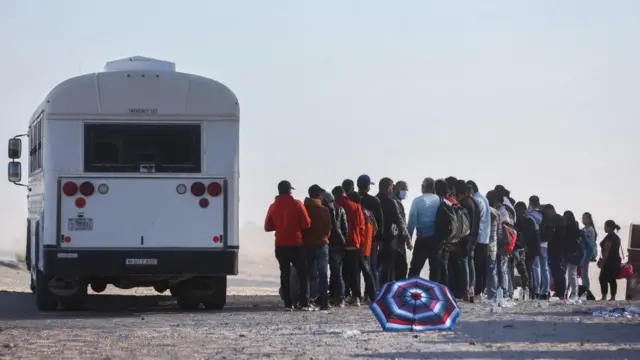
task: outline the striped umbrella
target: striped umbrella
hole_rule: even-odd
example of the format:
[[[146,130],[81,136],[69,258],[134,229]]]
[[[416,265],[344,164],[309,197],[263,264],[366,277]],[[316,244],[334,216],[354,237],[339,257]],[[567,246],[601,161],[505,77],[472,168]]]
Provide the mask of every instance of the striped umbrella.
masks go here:
[[[384,331],[413,331],[448,330],[452,328],[460,314],[460,310],[454,298],[447,287],[441,284],[418,277],[387,283],[381,288],[370,308]]]

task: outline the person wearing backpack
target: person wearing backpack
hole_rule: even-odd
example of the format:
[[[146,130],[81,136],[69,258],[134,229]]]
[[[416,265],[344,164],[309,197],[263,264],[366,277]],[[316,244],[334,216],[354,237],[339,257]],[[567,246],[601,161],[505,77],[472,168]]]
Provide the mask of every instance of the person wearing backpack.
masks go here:
[[[597,231],[596,231],[591,213],[585,212],[582,216],[582,222],[584,226],[581,232],[581,236],[585,249],[585,255],[581,264],[581,273],[582,285],[586,292],[590,289],[589,266],[590,262],[594,262],[597,258]]]
[[[472,188],[463,180],[457,180],[454,185],[454,194],[459,204],[464,208],[468,223],[468,231],[464,229],[464,224],[459,235],[461,236],[460,247],[460,270],[461,268],[460,286],[464,292],[463,299],[473,303],[474,301],[475,278],[474,253],[478,228],[479,210],[472,196]]]
[[[461,300],[467,295],[468,289],[463,288],[463,275],[464,271],[462,267],[462,238],[467,236],[470,232],[469,220],[467,212],[459,203],[455,195],[455,185],[457,178],[451,176],[444,179],[447,185],[447,195],[443,197],[447,202],[451,204],[453,212],[456,218],[457,227],[456,228],[456,235],[445,244],[445,248],[448,252],[447,270],[449,286],[455,298]]]
[[[435,193],[435,181],[431,178],[425,178],[421,186],[422,194],[413,200],[409,211],[407,228],[410,237],[412,237],[415,231],[416,237],[414,244],[413,254],[409,269],[408,277],[419,276],[427,260],[429,264],[429,280],[439,282],[439,262],[438,258],[439,244],[439,240],[436,236],[436,214],[441,202],[440,198]]]

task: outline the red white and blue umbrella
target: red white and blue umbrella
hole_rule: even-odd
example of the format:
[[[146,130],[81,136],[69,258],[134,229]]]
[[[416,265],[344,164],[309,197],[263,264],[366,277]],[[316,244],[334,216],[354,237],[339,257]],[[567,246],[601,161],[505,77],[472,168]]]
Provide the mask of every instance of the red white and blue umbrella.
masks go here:
[[[441,284],[418,277],[411,278],[388,283],[382,287],[370,308],[384,331],[417,331],[440,330],[450,330],[460,315],[460,310],[454,298],[447,287]]]

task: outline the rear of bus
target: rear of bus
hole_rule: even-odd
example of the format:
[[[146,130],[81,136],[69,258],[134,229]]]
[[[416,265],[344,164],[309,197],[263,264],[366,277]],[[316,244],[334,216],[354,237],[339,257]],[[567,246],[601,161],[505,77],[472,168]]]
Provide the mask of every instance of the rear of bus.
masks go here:
[[[130,71],[120,68],[116,71],[100,73],[72,79],[58,87],[59,94],[52,97],[48,111],[47,145],[51,160],[48,164],[54,171],[47,173],[46,185],[56,197],[55,241],[45,252],[45,266],[57,276],[68,278],[106,279],[123,287],[149,286],[159,279],[236,275],[238,271],[237,215],[238,211],[238,153],[239,129],[237,100],[231,91],[220,83],[201,77],[169,71],[139,68]]]

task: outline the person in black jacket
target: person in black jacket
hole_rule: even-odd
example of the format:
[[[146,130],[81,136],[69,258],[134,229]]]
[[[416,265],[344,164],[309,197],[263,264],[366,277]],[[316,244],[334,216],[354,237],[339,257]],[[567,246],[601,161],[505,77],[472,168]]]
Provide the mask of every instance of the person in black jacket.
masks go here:
[[[474,255],[479,219],[479,208],[477,208],[475,201],[472,196],[473,191],[470,185],[467,185],[464,180],[456,180],[454,183],[454,194],[456,199],[466,211],[468,215],[469,221],[470,232],[468,236],[463,237],[459,243],[459,262],[458,267],[460,270],[460,275],[458,279],[459,283],[459,288],[464,290],[463,299],[474,302],[474,294],[476,274],[475,273]]]
[[[383,215],[380,200],[376,197],[369,194],[371,185],[375,185],[375,184],[368,175],[360,175],[357,179],[358,192],[361,198],[361,206],[372,213],[375,219],[378,229],[381,229],[383,225]],[[378,289],[378,274],[379,270],[378,265],[378,256],[381,231],[377,231],[373,240],[370,259],[371,263],[371,269],[373,273],[374,280],[374,284]]]
[[[566,257],[567,253],[565,237],[566,226],[563,216],[557,213],[553,205],[548,204],[544,207],[547,214],[547,220],[549,223],[544,226],[547,229],[549,265],[551,271],[551,275],[555,286],[555,295],[561,299],[565,299],[566,285]]]
[[[332,302],[334,306],[345,307],[345,285],[343,277],[344,249],[346,245],[346,240],[348,232],[346,214],[343,208],[336,204],[334,195],[325,191],[322,196],[322,204],[329,209],[331,217],[331,223],[332,227],[329,239],[329,250],[330,284],[329,288]],[[338,187],[340,191],[338,193],[343,191]],[[335,187],[332,192],[336,191]]]
[[[515,226],[518,233],[517,248],[518,254],[515,265],[521,279],[523,294],[528,293],[529,298],[536,298],[540,295],[535,292],[541,285],[537,283],[540,277],[539,274],[533,276],[533,264],[539,256],[540,252],[540,238],[539,231],[533,218],[527,216],[527,205],[521,201],[516,203],[514,207],[516,214],[516,222]]]
[[[396,253],[395,266],[395,280],[407,279],[408,267],[406,249],[412,250],[413,246],[411,238],[407,232],[403,234],[399,234],[398,243],[398,249]],[[399,181],[394,185],[392,197],[396,202],[406,228],[406,214],[404,206],[402,202],[406,197],[408,190],[408,184],[404,181]]]
[[[393,192],[393,180],[385,177],[380,180],[379,187],[379,191],[376,196],[380,201],[383,217],[383,224],[378,226],[381,231],[379,249],[379,258],[380,262],[379,267],[379,281],[380,285],[395,280],[395,260],[398,247],[398,234],[404,234],[407,230],[396,201],[391,196]]]

